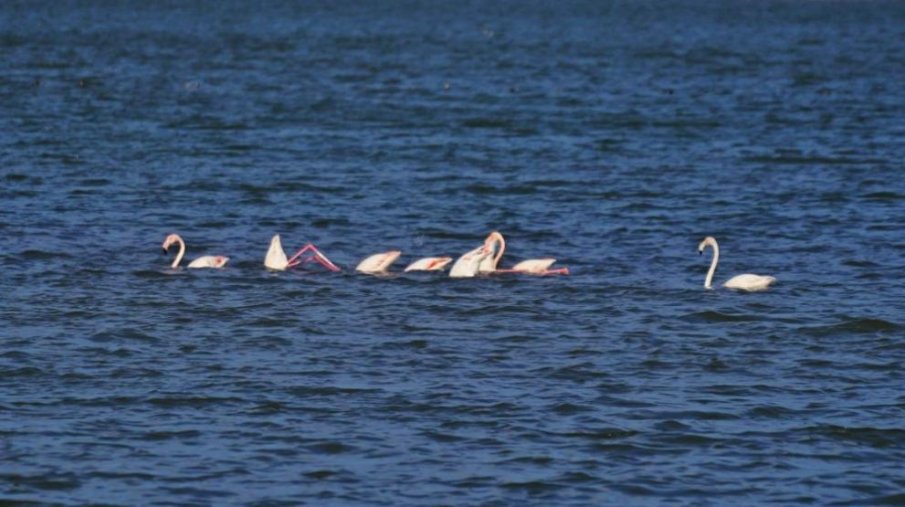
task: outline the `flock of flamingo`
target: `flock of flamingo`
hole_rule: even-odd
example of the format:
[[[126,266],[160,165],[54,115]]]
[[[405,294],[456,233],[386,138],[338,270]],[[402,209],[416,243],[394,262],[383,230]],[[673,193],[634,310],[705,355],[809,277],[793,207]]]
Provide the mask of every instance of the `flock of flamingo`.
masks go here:
[[[460,256],[452,265],[449,271],[449,278],[467,278],[482,275],[501,274],[554,275],[569,275],[569,268],[553,268],[555,258],[544,258],[524,260],[509,268],[498,267],[506,247],[505,239],[500,232],[493,231],[486,237],[483,244]],[[263,264],[270,270],[282,271],[313,262],[321,265],[330,271],[337,272],[342,271],[314,245],[309,242],[291,257],[287,257],[278,234],[271,239]],[[372,275],[387,275],[391,266],[402,254],[398,249],[366,256],[356,267],[356,271]],[[746,291],[756,291],[765,290],[776,281],[776,277],[750,274],[742,274],[731,278],[722,285],[727,288]],[[453,261],[453,257],[426,257],[414,261],[405,268],[404,272],[426,271],[431,272],[442,272]],[[698,251],[702,254],[709,245],[713,250],[713,257],[705,279],[704,288],[712,289],[712,281],[719,259],[719,247],[714,237],[708,236],[699,244]],[[228,256],[206,255],[195,259],[188,264],[188,268],[223,268],[229,260]],[[174,269],[178,267],[184,256],[186,248],[185,243],[178,234],[169,234],[162,245],[165,255],[173,244],[178,244],[179,250],[171,265]]]

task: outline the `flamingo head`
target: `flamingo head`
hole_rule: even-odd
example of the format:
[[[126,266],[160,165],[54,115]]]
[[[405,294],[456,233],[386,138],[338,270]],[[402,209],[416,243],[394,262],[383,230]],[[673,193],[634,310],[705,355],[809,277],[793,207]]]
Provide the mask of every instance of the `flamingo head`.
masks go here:
[[[181,240],[180,236],[176,234],[171,234],[167,236],[162,244],[163,253],[167,255],[169,247],[173,244],[177,243]]]
[[[505,248],[505,241],[502,234],[497,231],[492,231],[486,238],[484,243],[485,247],[491,249],[491,252],[494,253]]]
[[[497,231],[492,231],[485,240],[482,251],[482,258],[479,270],[483,273],[489,273],[495,271],[500,260],[505,250],[505,241],[501,233]]]

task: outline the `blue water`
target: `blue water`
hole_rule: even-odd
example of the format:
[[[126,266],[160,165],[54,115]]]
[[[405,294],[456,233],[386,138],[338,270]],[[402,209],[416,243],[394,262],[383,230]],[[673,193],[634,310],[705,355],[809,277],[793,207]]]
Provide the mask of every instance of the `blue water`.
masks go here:
[[[890,1],[562,2],[186,2],[2,2],[0,10],[0,505],[629,505],[905,504],[905,299],[903,217],[905,207],[905,3]],[[496,276],[465,280],[399,273],[406,263],[422,255],[461,255],[495,229],[508,238],[504,267],[525,258],[552,256],[573,271],[569,277]],[[339,274],[313,269],[271,274],[261,266],[269,239],[279,232],[289,252],[311,240],[345,270]],[[702,288],[710,257],[696,252],[705,235],[716,235],[722,247],[717,284],[743,271],[772,275],[780,281],[767,292],[748,294]],[[189,259],[208,253],[232,257],[224,270],[170,270],[159,245],[171,231],[186,238]],[[390,277],[354,274],[359,259],[390,248],[404,253]]]

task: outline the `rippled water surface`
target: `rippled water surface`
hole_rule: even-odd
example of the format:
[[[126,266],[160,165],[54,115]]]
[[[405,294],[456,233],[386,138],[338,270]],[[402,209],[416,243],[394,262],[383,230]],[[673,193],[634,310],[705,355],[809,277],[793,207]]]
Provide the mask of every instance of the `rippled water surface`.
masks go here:
[[[260,6],[242,2],[2,2],[0,11],[0,503],[83,505],[604,505],[905,504],[905,374],[905,239],[905,3],[888,1],[729,2],[273,2]],[[550,254],[573,271],[569,277],[496,276],[466,280],[398,273],[413,258],[470,251],[494,228],[509,239],[503,265]],[[312,269],[272,274],[261,266],[267,243],[278,232],[289,250],[312,240],[345,270],[337,274]],[[698,256],[697,244],[706,234],[722,244],[717,283],[743,271],[774,275],[780,281],[767,292],[748,294],[702,288],[711,255]],[[225,270],[170,270],[159,246],[170,231],[186,238],[189,259],[208,253],[232,257]],[[352,272],[361,257],[390,248],[404,251],[393,275],[373,278]]]

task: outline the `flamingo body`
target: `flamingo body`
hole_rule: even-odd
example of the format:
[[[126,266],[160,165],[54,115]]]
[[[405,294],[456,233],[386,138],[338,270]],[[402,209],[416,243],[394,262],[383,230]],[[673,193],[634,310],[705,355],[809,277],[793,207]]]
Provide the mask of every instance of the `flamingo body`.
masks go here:
[[[423,258],[411,263],[405,268],[404,272],[419,271],[442,271],[453,259],[450,257],[426,257],[428,258]]]
[[[776,278],[772,276],[768,276],[752,274],[741,274],[734,277],[725,282],[723,286],[727,288],[748,291],[758,291],[765,290],[772,284],[776,282]]]
[[[456,260],[451,269],[449,276],[453,278],[462,278],[473,277],[480,273],[481,264],[483,260],[492,254],[492,250],[488,250],[483,245],[464,254]]]
[[[212,256],[209,255],[196,258],[192,262],[188,264],[187,268],[221,268],[225,266],[229,259],[229,257],[223,256]]]
[[[356,271],[368,274],[386,274],[389,267],[398,259],[402,251],[396,250],[374,254],[361,261],[356,268]]]
[[[550,269],[551,266],[555,263],[556,259],[554,258],[546,258],[542,259],[530,259],[522,261],[514,265],[511,269],[517,272],[522,272],[536,274],[542,274]]]

